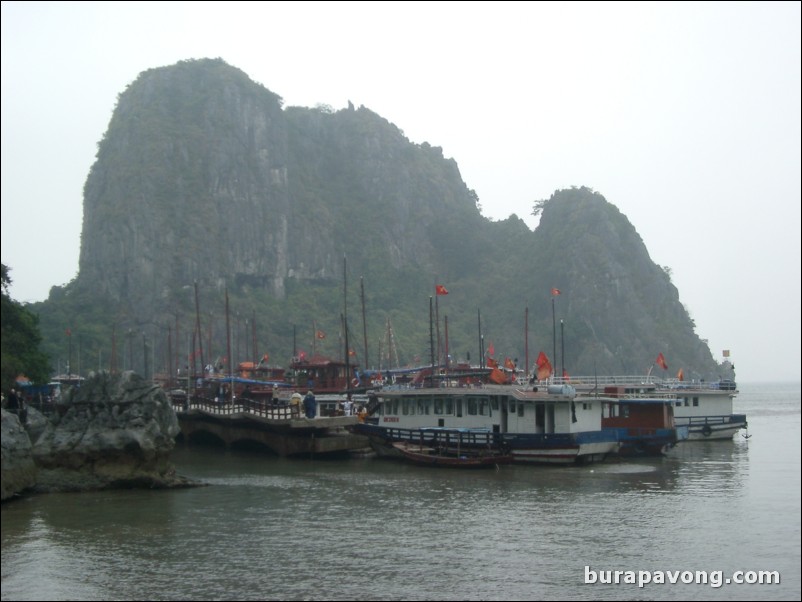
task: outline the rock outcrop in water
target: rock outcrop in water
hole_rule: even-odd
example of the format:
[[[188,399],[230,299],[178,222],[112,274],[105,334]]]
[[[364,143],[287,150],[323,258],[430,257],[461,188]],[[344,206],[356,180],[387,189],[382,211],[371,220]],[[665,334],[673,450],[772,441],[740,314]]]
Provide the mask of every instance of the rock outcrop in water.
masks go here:
[[[20,423],[19,418],[14,414],[2,409],[1,463],[0,494],[0,500],[4,501],[33,487],[36,482],[37,469],[32,456],[32,447],[28,434]]]
[[[59,406],[58,415],[53,417],[33,446],[33,457],[40,470],[36,488],[40,491],[71,491],[110,488],[144,487],[159,488],[190,485],[187,480],[176,475],[170,457],[179,428],[176,416],[163,390],[132,372],[116,375],[103,372],[90,376],[80,388],[72,389]]]

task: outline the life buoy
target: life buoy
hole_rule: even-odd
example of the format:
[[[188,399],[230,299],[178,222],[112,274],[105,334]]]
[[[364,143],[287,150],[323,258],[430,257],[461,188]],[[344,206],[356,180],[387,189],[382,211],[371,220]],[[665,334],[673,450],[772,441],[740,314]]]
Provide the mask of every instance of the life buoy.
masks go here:
[[[706,424],[702,427],[701,431],[703,435],[703,436],[708,437],[712,434],[712,430],[709,424]]]

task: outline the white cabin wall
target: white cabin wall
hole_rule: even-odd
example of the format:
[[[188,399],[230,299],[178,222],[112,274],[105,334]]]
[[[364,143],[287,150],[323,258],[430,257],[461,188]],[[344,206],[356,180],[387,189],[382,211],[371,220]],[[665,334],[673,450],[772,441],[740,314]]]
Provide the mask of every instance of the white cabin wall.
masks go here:
[[[578,432],[597,431],[601,429],[601,415],[603,403],[600,399],[592,399],[583,401],[575,401],[577,422],[571,424],[570,432]]]
[[[674,412],[674,416],[678,418],[692,417],[715,416],[732,415],[733,401],[730,396],[720,396],[714,397],[689,395],[686,397],[678,396],[676,400],[681,402],[681,406],[673,405]],[[694,407],[693,403],[694,396],[699,398],[699,405]],[[685,399],[688,399],[688,406],[685,405]]]

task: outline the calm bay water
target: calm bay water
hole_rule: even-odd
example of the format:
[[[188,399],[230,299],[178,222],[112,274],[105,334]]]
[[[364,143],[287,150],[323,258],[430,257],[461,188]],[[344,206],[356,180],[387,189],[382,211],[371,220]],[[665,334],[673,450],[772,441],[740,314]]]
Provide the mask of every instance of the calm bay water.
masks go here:
[[[741,385],[734,411],[748,414],[750,440],[737,435],[732,441],[688,443],[670,457],[565,468],[506,466],[497,471],[454,471],[414,467],[378,459],[323,461],[291,460],[212,448],[177,448],[174,459],[180,473],[204,481],[211,486],[177,491],[127,491],[33,496],[2,505],[2,600],[259,599],[485,599],[800,600],[800,384]],[[596,571],[720,571],[725,580],[738,571],[778,571],[780,585],[702,584],[585,584],[585,566]]]

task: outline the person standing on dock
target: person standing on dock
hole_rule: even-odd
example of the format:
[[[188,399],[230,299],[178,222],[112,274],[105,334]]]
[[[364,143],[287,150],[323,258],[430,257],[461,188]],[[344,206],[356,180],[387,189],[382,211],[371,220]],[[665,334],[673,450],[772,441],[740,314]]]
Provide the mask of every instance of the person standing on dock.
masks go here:
[[[311,389],[309,389],[303,401],[306,418],[311,419],[315,419],[317,411],[317,406],[316,399]]]
[[[291,395],[290,402],[291,418],[300,418],[300,407],[302,400],[301,396],[297,391]]]

